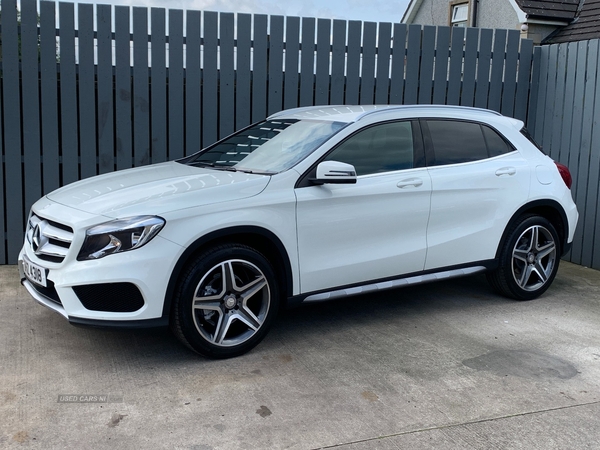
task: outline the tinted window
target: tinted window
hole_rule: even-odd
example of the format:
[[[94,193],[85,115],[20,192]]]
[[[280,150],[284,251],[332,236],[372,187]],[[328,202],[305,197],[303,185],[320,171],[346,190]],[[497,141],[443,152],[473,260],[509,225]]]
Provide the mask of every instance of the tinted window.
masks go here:
[[[333,160],[352,164],[355,168],[358,175],[362,175],[413,168],[413,140],[411,122],[402,122],[388,123],[370,127],[355,134],[341,144],[327,156],[325,160]]]
[[[434,165],[441,165],[461,163],[488,158],[488,154],[483,134],[479,124],[448,120],[427,120],[435,157]]]
[[[503,138],[494,130],[486,126],[481,126],[487,146],[488,152],[489,157],[492,157],[511,152],[513,150]]]
[[[543,150],[542,146],[537,142],[525,127],[523,127],[520,131],[523,136],[524,136],[535,146],[543,153],[545,153]]]

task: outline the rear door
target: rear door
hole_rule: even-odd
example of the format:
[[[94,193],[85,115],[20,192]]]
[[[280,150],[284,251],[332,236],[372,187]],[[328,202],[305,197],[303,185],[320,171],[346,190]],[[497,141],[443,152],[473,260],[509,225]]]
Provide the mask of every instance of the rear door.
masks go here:
[[[494,258],[502,234],[513,213],[528,197],[530,172],[529,164],[497,131],[486,125],[467,121],[436,119],[422,120],[428,168],[432,184],[431,211],[427,234],[428,248],[425,270],[486,260]]]

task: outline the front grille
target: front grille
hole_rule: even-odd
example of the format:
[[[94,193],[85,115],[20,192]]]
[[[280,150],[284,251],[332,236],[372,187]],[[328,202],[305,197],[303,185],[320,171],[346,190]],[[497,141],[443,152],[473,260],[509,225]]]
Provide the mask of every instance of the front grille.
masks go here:
[[[139,310],[144,304],[143,298],[138,288],[134,284],[128,283],[106,283],[104,284],[99,284],[76,286],[72,287],[75,293],[85,308],[89,310],[109,312],[133,312]]]
[[[46,298],[51,301],[57,304],[63,306],[57,292],[52,281],[47,280],[47,286],[45,287],[35,284],[37,283],[30,282],[30,284],[38,293]]]
[[[68,226],[42,218],[32,213],[27,224],[26,238],[38,258],[47,261],[59,263],[63,261],[67,254],[73,239],[73,230]]]

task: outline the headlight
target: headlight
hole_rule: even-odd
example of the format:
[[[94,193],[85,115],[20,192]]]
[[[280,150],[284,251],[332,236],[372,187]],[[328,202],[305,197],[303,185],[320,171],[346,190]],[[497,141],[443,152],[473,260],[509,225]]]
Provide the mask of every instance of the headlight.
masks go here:
[[[115,220],[91,228],[86,231],[86,238],[77,258],[78,261],[98,259],[108,255],[136,249],[141,247],[147,243],[156,236],[166,223],[161,217],[153,216],[139,216]]]

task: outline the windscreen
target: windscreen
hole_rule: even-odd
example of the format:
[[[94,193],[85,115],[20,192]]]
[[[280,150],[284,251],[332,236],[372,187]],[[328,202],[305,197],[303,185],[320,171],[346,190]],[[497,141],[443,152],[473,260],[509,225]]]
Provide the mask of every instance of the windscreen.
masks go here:
[[[210,167],[215,169],[236,170],[255,173],[273,174],[284,171],[292,167],[305,158],[323,143],[345,126],[345,123],[339,122],[312,120],[282,119],[263,121],[245,129],[180,162],[192,165]]]

